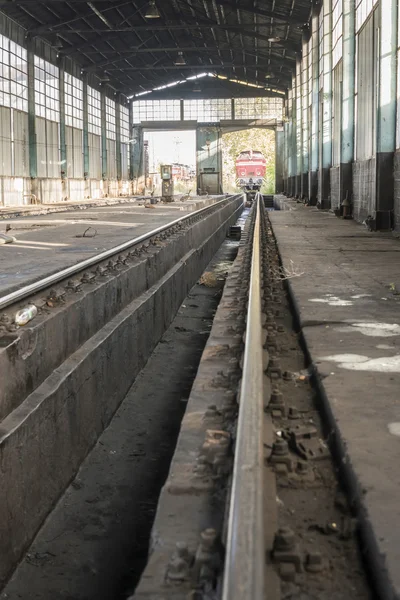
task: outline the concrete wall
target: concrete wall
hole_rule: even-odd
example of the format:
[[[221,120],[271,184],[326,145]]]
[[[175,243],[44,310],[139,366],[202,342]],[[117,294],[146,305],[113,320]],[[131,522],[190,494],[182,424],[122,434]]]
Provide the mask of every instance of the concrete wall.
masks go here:
[[[375,159],[373,158],[363,161],[357,161],[353,163],[353,213],[356,220],[361,222],[365,220],[368,216],[373,214],[374,210],[376,194],[376,176]]]
[[[400,150],[397,150],[394,155],[394,228],[396,232],[400,232]]]
[[[30,543],[41,524],[78,469],[80,464],[110,420],[135,378],[176,313],[179,306],[226,236],[227,228],[235,222],[243,207],[242,197],[238,197],[201,220],[173,235],[159,245],[149,250],[112,276],[101,277],[95,287],[88,285],[86,290],[59,307],[50,317],[43,315],[37,326],[5,341],[0,349],[1,364],[0,379],[4,382],[6,373],[10,384],[2,402],[3,417],[0,438],[0,458],[2,466],[2,482],[0,494],[0,583],[4,582]],[[165,265],[167,255],[170,263]]]
[[[336,166],[331,168],[330,173],[330,178],[331,200],[331,207],[333,210],[339,207],[340,203],[340,167]]]

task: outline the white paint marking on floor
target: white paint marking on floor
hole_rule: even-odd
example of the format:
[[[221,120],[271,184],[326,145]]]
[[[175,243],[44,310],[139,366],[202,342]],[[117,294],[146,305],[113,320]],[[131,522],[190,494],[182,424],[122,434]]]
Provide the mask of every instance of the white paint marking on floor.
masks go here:
[[[37,246],[25,245],[22,243],[12,243],[14,244],[10,244],[2,245],[1,248],[13,248],[16,250],[26,249],[39,250],[43,251],[50,250],[50,248]]]
[[[328,304],[330,306],[352,306],[354,303],[351,301],[347,300],[343,300],[339,298],[334,296],[331,296],[327,298],[313,298],[308,300],[311,302]]]
[[[400,355],[396,355],[392,357],[383,357],[371,359],[366,356],[354,354],[339,354],[323,357],[321,357],[320,360],[336,362],[341,368],[349,370],[392,373],[400,373]]]
[[[350,297],[353,299],[358,299],[362,298],[369,297],[372,295],[370,294],[357,294],[359,295],[354,295]]]
[[[396,349],[391,346],[384,344],[380,344],[376,346],[378,348],[376,349],[389,350],[394,350]]]
[[[351,333],[358,332],[364,335],[372,337],[385,337],[400,336],[400,325],[396,324],[392,324],[376,322],[356,322],[345,326],[336,328],[336,331],[343,332]]]
[[[393,423],[389,423],[388,426],[389,431],[392,435],[399,436],[400,436],[400,422],[391,422]]]
[[[22,244],[30,244],[35,246],[56,247],[65,247],[70,245],[68,244],[58,243],[44,242],[38,241],[24,240],[26,239],[22,240],[17,239],[15,243]]]

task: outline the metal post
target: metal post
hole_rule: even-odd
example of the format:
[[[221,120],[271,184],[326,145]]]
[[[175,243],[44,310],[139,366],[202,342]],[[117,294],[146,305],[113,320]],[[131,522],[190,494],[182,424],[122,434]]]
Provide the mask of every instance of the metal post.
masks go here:
[[[88,118],[88,77],[86,72],[83,76],[83,155],[84,179],[87,180],[90,178],[89,143]]]
[[[27,56],[28,78],[28,125],[29,147],[29,171],[31,179],[31,193],[37,196],[37,178],[38,174],[37,169],[37,146],[36,125],[35,102],[35,79],[34,56],[34,41],[28,38],[27,43]]]
[[[119,183],[122,179],[122,158],[121,135],[121,123],[120,98],[119,95],[116,99],[116,108],[115,112],[116,124],[116,160],[117,180]]]
[[[59,93],[60,115],[60,148],[61,170],[61,178],[63,186],[63,197],[68,196],[66,189],[65,190],[66,180],[69,175],[67,152],[66,135],[65,108],[65,59],[61,56],[58,61],[59,73]]]
[[[332,23],[331,0],[323,0],[323,17],[324,21],[323,28],[323,101],[322,130],[320,133],[320,142],[322,145],[322,163],[320,171],[320,205],[322,209],[330,208],[330,171],[332,164],[332,67],[331,45],[332,35]]]
[[[340,180],[340,205],[347,197],[349,201],[352,193],[352,164],[354,160],[354,144],[355,126],[354,122],[355,110],[355,14],[355,0],[343,0],[343,45],[342,68],[343,69],[342,80],[341,139]]]
[[[296,159],[295,197],[300,198],[301,196],[301,177],[303,169],[302,152],[302,99],[301,76],[301,59],[299,56],[296,61],[295,91],[296,121],[295,137]]]
[[[319,125],[319,49],[318,45],[319,39],[319,4],[314,0],[312,16],[312,46],[311,50],[312,54],[312,107],[310,146],[311,162],[309,172],[309,204],[316,205],[318,198],[318,181],[319,159],[319,141],[318,137]]]
[[[309,142],[309,112],[308,108],[309,94],[309,70],[309,59],[308,55],[309,51],[309,45],[310,33],[307,27],[307,29],[303,31],[302,45],[303,51],[301,74],[301,82],[302,118],[302,163],[301,186],[301,199],[308,199],[308,182],[309,160],[308,148]]]
[[[107,155],[107,143],[106,120],[106,95],[103,89],[101,92],[101,137],[102,159],[102,177],[103,181],[108,180]],[[104,190],[106,194],[109,190]]]
[[[134,128],[133,123],[133,104],[131,100],[129,103],[129,147],[128,151],[130,160],[129,161],[129,177],[130,181],[134,181],[134,139],[133,132]]]
[[[394,191],[393,162],[396,145],[396,99],[397,65],[396,57],[397,51],[397,19],[398,5],[397,0],[381,0],[380,11],[379,70],[379,98],[377,115],[376,190],[376,229],[391,229],[393,225]]]
[[[282,194],[284,190],[283,172],[284,152],[284,132],[283,128],[279,129],[277,128],[275,131],[275,194]]]

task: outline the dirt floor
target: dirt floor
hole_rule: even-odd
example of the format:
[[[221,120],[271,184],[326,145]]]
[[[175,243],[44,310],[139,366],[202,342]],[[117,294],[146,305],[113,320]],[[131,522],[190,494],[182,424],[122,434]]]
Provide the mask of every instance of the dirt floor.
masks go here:
[[[57,505],[1,595],[1,600],[117,600],[125,598],[133,591],[147,559],[148,541],[160,490],[166,478],[186,403],[221,294],[226,274],[237,252],[237,242],[226,241],[207,270],[216,276],[205,278],[213,286],[195,285],[181,307],[177,316],[135,382],[109,426],[83,464],[77,476]]]

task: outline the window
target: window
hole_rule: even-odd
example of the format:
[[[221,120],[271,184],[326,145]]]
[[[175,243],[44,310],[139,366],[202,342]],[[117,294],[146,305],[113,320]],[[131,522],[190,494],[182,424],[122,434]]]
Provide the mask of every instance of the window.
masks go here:
[[[10,107],[27,112],[28,110],[28,93],[27,70],[27,51],[4,36],[0,35],[0,105]]]
[[[184,120],[192,120],[200,122],[218,122],[222,120],[228,120],[232,119],[232,104],[230,99],[209,99],[199,100],[188,100],[184,101]]]
[[[319,72],[320,80],[319,84],[320,88],[323,84],[324,64],[324,12],[322,7],[319,14]]]
[[[355,23],[356,31],[358,31],[366,21],[372,11],[378,0],[356,0],[356,6]]]
[[[379,28],[377,14],[375,10],[374,12],[367,20],[357,36],[357,62],[356,113],[356,156],[357,160],[363,160],[368,159],[373,156],[375,152],[377,94],[378,92],[376,84],[377,78]]]
[[[281,120],[283,117],[283,102],[282,98],[268,97],[260,97],[258,98],[239,98],[234,100],[235,108],[235,119],[277,119]]]
[[[112,100],[106,97],[106,135],[108,139],[115,140],[116,138],[116,114],[115,101]]]
[[[88,101],[88,132],[100,136],[101,136],[101,96],[100,92],[89,86],[87,87]]]
[[[129,143],[130,134],[129,121],[129,109],[121,105],[120,108],[120,133],[121,143]]]
[[[35,73],[35,105],[36,115],[47,119],[47,120],[59,122],[60,117],[59,106],[59,68],[45,60],[36,56],[34,57]]]
[[[64,76],[65,86],[65,119],[66,125],[80,129],[83,129],[83,82],[65,72]]]
[[[139,123],[143,121],[179,121],[181,118],[180,100],[141,100],[133,102],[133,123]]]
[[[343,33],[343,27],[342,10],[343,12],[342,0],[334,0],[332,16],[332,24],[333,28],[332,33],[332,68],[334,68],[338,62],[342,57]]]

